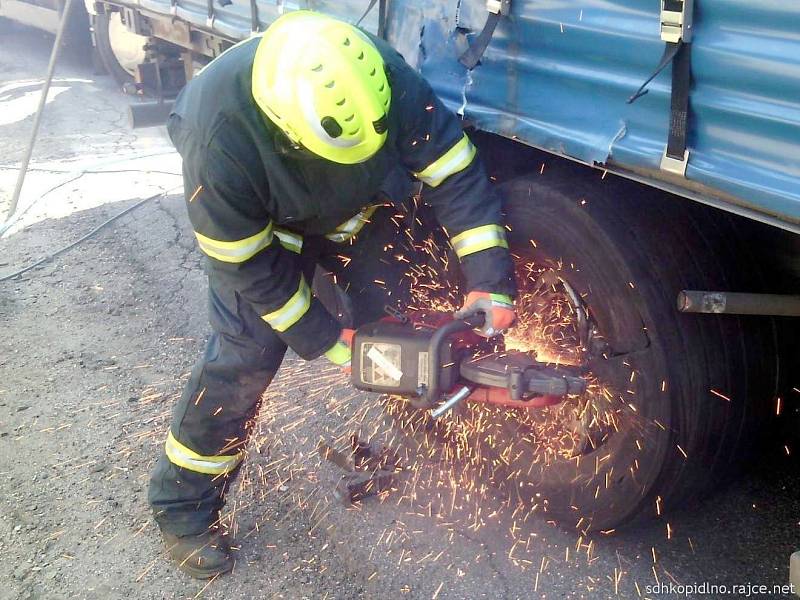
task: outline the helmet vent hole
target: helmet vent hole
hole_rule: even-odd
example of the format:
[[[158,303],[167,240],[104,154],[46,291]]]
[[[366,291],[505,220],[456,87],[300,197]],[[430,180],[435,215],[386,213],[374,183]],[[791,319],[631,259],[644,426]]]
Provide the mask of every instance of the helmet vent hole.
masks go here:
[[[349,38],[347,36],[344,40],[343,45],[346,46],[350,46],[351,43]]]
[[[340,101],[336,102],[337,106],[342,106],[345,104],[346,100],[346,98],[342,98]]]
[[[359,60],[363,60],[364,58],[364,53],[362,50],[357,57]]]
[[[338,138],[342,133],[342,128],[334,117],[326,116],[321,120],[320,125],[328,135],[332,138]]]
[[[383,92],[385,89],[385,84],[382,83],[380,87],[378,89],[379,92]]]
[[[318,65],[312,68],[312,71],[317,72],[321,72],[323,69],[323,65],[321,64]]]
[[[357,135],[360,130],[360,128],[358,128],[348,134],[352,136]]]
[[[370,76],[375,76],[376,72],[376,70],[374,67],[370,73]]]
[[[345,121],[348,122],[352,121],[354,119],[355,115],[353,114],[352,113],[349,117],[345,118]]]
[[[335,80],[332,80],[325,84],[326,89],[327,88],[333,88],[335,85]]]

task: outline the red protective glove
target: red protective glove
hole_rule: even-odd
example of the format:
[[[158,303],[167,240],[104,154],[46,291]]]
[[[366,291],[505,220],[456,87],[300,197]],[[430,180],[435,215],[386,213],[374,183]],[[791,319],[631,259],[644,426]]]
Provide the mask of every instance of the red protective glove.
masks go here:
[[[485,322],[478,332],[485,337],[491,337],[505,331],[515,323],[516,317],[513,300],[509,295],[478,291],[471,291],[468,295],[461,309],[454,313],[455,318],[460,319],[481,312],[485,314]]]
[[[342,329],[338,339],[329,350],[324,353],[328,360],[340,366],[345,373],[350,373],[351,365],[352,344],[355,330],[351,329]]]

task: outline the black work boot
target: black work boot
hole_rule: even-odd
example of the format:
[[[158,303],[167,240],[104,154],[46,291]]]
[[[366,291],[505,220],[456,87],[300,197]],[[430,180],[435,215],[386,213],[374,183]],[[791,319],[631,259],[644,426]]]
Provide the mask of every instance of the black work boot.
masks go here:
[[[195,578],[202,579],[208,579],[231,570],[235,564],[230,552],[230,547],[225,537],[216,528],[197,535],[179,536],[166,532],[162,532],[163,537],[169,556],[177,565],[180,570]]]

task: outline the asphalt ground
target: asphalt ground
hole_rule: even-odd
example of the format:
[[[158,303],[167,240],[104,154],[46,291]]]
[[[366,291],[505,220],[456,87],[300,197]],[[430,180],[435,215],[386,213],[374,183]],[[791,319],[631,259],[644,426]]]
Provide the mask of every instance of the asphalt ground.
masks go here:
[[[634,529],[588,537],[561,528],[538,513],[522,521],[510,513],[502,497],[484,493],[477,507],[466,490],[450,487],[452,473],[463,469],[458,462],[427,461],[413,476],[414,484],[347,508],[332,493],[341,474],[314,452],[319,439],[346,439],[352,433],[392,436],[376,396],[353,393],[339,374],[322,361],[307,363],[289,357],[278,380],[268,391],[240,483],[232,495],[225,518],[237,543],[235,573],[206,584],[181,575],[167,562],[146,505],[147,476],[158,453],[172,405],[207,335],[204,276],[183,206],[179,162],[162,129],[129,131],[125,121],[126,98],[107,77],[94,74],[87,60],[71,56],[59,67],[20,207],[22,215],[0,241],[0,278],[71,242],[140,199],[163,193],[55,260],[0,285],[0,575],[0,598],[701,598],[757,596],[754,589],[732,592],[734,585],[766,585],[765,597],[781,597],[772,586],[787,584],[789,554],[800,546],[800,479],[793,431],[778,432],[730,484],[696,505]],[[52,38],[28,28],[3,29],[0,33],[0,210],[5,210],[27,137]],[[798,410],[800,394],[785,398],[787,412]],[[690,586],[728,586],[729,595],[709,587],[686,590]]]

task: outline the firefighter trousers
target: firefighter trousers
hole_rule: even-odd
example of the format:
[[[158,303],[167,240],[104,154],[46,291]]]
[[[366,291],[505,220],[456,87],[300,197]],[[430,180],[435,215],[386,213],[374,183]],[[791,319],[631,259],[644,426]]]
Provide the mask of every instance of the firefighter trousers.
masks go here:
[[[249,428],[256,416],[262,395],[281,364],[287,347],[259,315],[232,290],[216,285],[213,272],[209,274],[209,309],[212,332],[203,355],[193,369],[180,400],[174,409],[166,444],[151,476],[148,499],[162,531],[182,536],[201,533],[217,521],[226,491],[236,477],[247,441]],[[352,303],[355,327],[382,317],[385,304],[401,305],[406,302],[409,285],[402,285],[414,253],[403,226],[395,222],[393,208],[379,208],[354,241],[337,243],[320,236],[305,237],[300,257],[305,277],[310,281],[317,265],[334,275]]]

